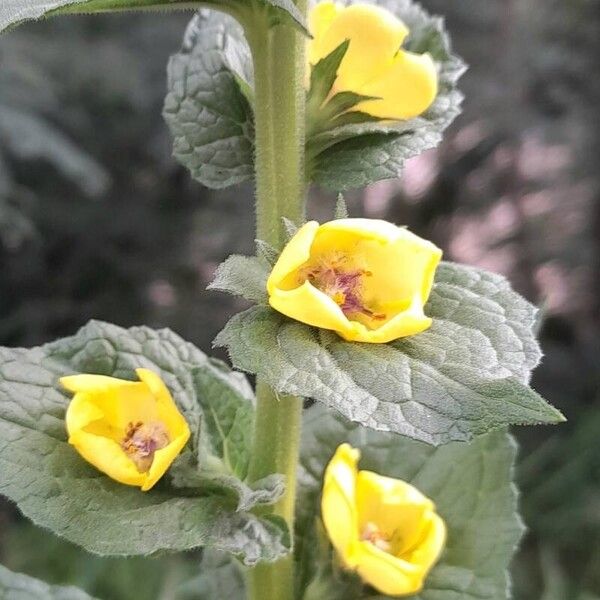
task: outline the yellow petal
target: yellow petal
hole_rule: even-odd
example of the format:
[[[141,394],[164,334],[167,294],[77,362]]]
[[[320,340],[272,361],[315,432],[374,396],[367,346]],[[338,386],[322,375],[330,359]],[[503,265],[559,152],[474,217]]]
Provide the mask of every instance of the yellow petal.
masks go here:
[[[77,431],[69,437],[69,443],[73,445],[84,459],[116,481],[127,485],[142,486],[147,475],[138,472],[134,464],[121,448],[118,443],[110,439],[81,431]]]
[[[359,518],[359,528],[363,528],[368,523],[376,523],[379,529],[390,539],[397,539],[393,549],[393,554],[400,554],[415,547],[418,542],[422,540],[424,531],[428,530],[430,525],[429,516],[434,509],[433,503],[418,490],[411,485],[404,481],[382,476],[369,471],[359,471],[357,479],[357,506]]]
[[[413,118],[421,114],[429,108],[437,96],[438,88],[438,79],[436,67],[430,55],[426,54],[420,55],[401,50],[395,57],[392,64],[383,72],[363,85],[358,91],[363,95],[377,97],[378,100],[366,101],[356,106],[354,110],[362,111],[379,118],[402,120]]]
[[[313,326],[337,331],[352,335],[354,331],[353,325],[346,317],[334,300],[313,286],[308,281],[302,285],[292,290],[287,291],[274,288],[269,298],[270,305],[279,312],[294,319]]]
[[[147,385],[157,404],[157,416],[158,420],[165,424],[169,433],[170,438],[173,439],[186,431],[189,438],[189,427],[174,401],[170,392],[160,377],[155,373],[147,369],[140,368],[135,370],[140,380]]]
[[[427,530],[422,538],[419,542],[406,557],[411,563],[423,565],[427,573],[437,561],[443,550],[446,540],[447,532],[444,520],[435,512],[431,512],[428,516],[429,525]]]
[[[322,516],[325,527],[334,546],[347,566],[353,567],[353,546],[358,537],[355,490],[357,471],[357,464],[360,454],[358,450],[354,449],[347,444],[342,444],[337,450],[327,467],[325,472],[321,506]]]
[[[319,228],[319,224],[315,221],[310,221],[300,228],[292,238],[286,245],[273,268],[267,282],[267,290],[270,295],[276,287],[280,287],[286,277],[292,274],[304,263],[309,259],[311,247],[316,233]],[[297,283],[291,287],[296,287]]]
[[[85,392],[88,401],[97,406],[111,426],[118,428],[125,429],[129,423],[134,423],[138,421],[152,421],[158,418],[156,403],[146,384],[142,382],[134,382],[106,376],[85,374],[60,378],[60,382],[68,390],[78,392]]]
[[[318,238],[314,243],[326,243],[321,238],[326,238],[327,234],[337,234],[344,233],[351,234],[356,238],[377,240],[383,243],[392,242],[410,232],[407,230],[387,221],[379,219],[355,218],[347,218],[343,219],[337,219],[320,225]],[[335,236],[329,236],[334,240]]]
[[[379,72],[387,70],[402,43],[408,34],[408,30],[404,24],[390,12],[379,6],[368,4],[355,4],[339,11],[331,21],[330,25],[320,37],[318,46],[315,50],[312,62],[329,54],[346,40],[350,40],[349,48],[339,68],[335,88],[339,91],[345,90],[356,91],[372,79],[377,77]]]
[[[424,315],[421,309],[403,311],[376,329],[369,329],[363,326],[359,327],[357,323],[351,323],[354,325],[353,330],[349,333],[342,332],[340,335],[349,341],[368,343],[387,343],[400,338],[418,334],[426,330],[431,326],[432,320]]]
[[[87,394],[79,392],[74,396],[68,407],[65,418],[66,426],[68,434],[71,435],[87,426],[95,421],[103,418],[104,414],[97,406],[90,402]]]
[[[309,11],[309,28],[312,38],[309,43],[309,60],[311,64],[316,64],[320,59],[325,57],[328,53],[325,52],[323,46],[325,35],[334,19],[344,8],[334,2],[324,1],[317,4]]]
[[[74,392],[98,392],[106,390],[112,390],[117,389],[123,385],[128,386],[137,384],[134,382],[130,381],[108,376],[89,374],[79,374],[60,378],[60,382],[63,387],[69,391]]]
[[[364,299],[369,304],[378,304],[386,312],[388,303],[403,303],[405,310],[410,309],[417,291],[422,304],[427,301],[433,284],[436,269],[442,257],[442,251],[432,243],[417,236],[408,230],[385,221],[373,219],[341,219],[324,224],[319,228],[311,248],[311,255],[326,255],[337,250],[352,255],[358,266],[371,272],[371,276],[364,280]]]
[[[369,542],[359,542],[356,547],[357,563],[356,570],[363,580],[385,595],[398,596],[416,593],[422,589],[425,572],[421,565],[415,565],[381,550]]]
[[[421,327],[428,328],[430,321],[423,319],[422,308],[429,296],[433,285],[435,273],[442,256],[442,251],[432,243],[419,237],[408,230],[385,221],[372,219],[343,219],[324,224],[319,229],[312,247],[312,252],[325,254],[337,248],[352,255],[360,266],[369,270],[372,275],[364,279],[364,298],[365,302],[390,315],[394,312],[393,305],[401,305],[403,311],[409,311],[406,322],[406,330],[422,331]]]
[[[142,491],[148,491],[153,487],[166,472],[175,459],[180,453],[186,444],[190,436],[190,431],[186,424],[185,430],[174,440],[166,447],[155,452],[153,462],[149,471],[141,488]]]

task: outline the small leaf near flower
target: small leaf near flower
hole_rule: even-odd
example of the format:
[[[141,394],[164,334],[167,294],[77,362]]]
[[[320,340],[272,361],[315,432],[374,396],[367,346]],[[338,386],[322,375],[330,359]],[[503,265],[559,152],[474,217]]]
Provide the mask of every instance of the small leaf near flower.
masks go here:
[[[432,287],[435,271],[443,253],[436,246],[402,228],[381,220],[357,219],[340,219],[321,225],[313,221],[303,226],[285,247],[267,282],[269,301],[272,307],[287,316],[307,324],[335,331],[346,340],[375,343],[383,343],[425,331],[431,324],[431,319],[425,316],[423,309]]]
[[[325,472],[321,507],[323,520],[328,534],[345,568],[356,571],[362,579],[384,594],[395,596],[417,593],[422,587],[425,577],[438,559],[445,544],[446,528],[444,521],[436,512],[434,504],[417,489],[404,481],[382,476],[369,471],[358,471],[357,466],[360,455],[359,451],[346,443],[338,447]]]
[[[186,444],[190,436],[190,430],[187,423],[177,408],[168,389],[158,375],[148,369],[136,369],[140,382],[135,382],[99,375],[75,375],[61,378],[61,384],[68,390],[76,393],[66,413],[66,423],[70,442],[84,459],[116,481],[127,485],[138,486],[144,491],[150,490],[164,474]]]

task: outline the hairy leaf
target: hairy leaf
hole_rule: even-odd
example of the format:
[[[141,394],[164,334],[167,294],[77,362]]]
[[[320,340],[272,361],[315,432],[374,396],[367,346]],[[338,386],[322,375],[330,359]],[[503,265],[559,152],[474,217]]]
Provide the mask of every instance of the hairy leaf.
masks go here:
[[[336,583],[331,589],[344,590],[339,600],[382,598],[372,590],[361,585],[358,579],[322,566],[315,551],[319,538],[320,493],[324,468],[340,443],[347,442],[361,450],[360,468],[408,481],[434,501],[438,512],[446,522],[448,533],[446,548],[440,560],[426,580],[423,591],[414,597],[420,600],[509,600],[508,564],[524,529],[517,512],[517,493],[512,481],[516,444],[505,431],[496,431],[480,437],[471,444],[453,443],[437,448],[399,436],[371,431],[336,417],[316,404],[305,416],[299,487],[296,547],[300,586],[307,587],[315,574],[320,577],[319,585],[324,588],[329,578]],[[327,595],[327,600],[337,600],[338,596]]]
[[[281,520],[257,517],[238,508],[249,509],[254,503],[274,502],[281,494],[281,483],[265,482],[251,491],[239,478],[246,470],[248,457],[246,428],[251,426],[253,415],[252,393],[246,380],[239,374],[232,374],[224,364],[212,359],[168,330],[154,331],[143,326],[126,330],[106,323],[92,322],[74,336],[32,350],[0,348],[0,492],[16,503],[22,512],[35,523],[95,553],[106,555],[148,554],[161,550],[184,550],[199,546],[208,546],[238,555],[251,565],[259,560],[275,560],[287,551],[289,543],[287,530]],[[192,437],[188,449],[179,460],[190,460],[195,476],[215,482],[204,489],[195,489],[191,477],[189,486],[169,484],[169,476],[147,494],[115,482],[86,463],[66,441],[64,417],[70,398],[59,386],[58,377],[75,373],[94,373],[135,380],[135,368],[148,368],[160,374],[190,426]]]
[[[247,180],[253,176],[253,117],[250,103],[240,88],[239,81],[245,81],[249,86],[252,78],[249,52],[240,27],[232,18],[212,12],[202,12],[193,19],[187,29],[182,50],[171,58],[168,68],[168,94],[165,101],[164,116],[174,138],[174,156],[191,171],[193,177],[208,187],[221,188]]]
[[[12,572],[0,565],[0,597],[6,600],[92,600],[94,599],[83,591],[73,587],[51,586],[39,580],[26,575]]]
[[[292,0],[207,0],[203,1],[193,0],[2,0],[0,7],[0,32],[12,26],[27,20],[36,19],[47,16],[65,14],[89,14],[103,12],[162,9],[163,10],[184,10],[197,9],[208,6],[219,10],[223,10],[243,19],[245,11],[254,3],[271,9],[274,23],[279,22],[283,17],[303,32],[307,32],[304,18]]]
[[[504,277],[483,271],[445,262],[438,268],[434,288],[424,312],[434,319],[431,328],[421,334],[386,344],[363,344],[344,341],[334,333],[313,328],[289,319],[265,306],[257,306],[235,316],[215,340],[215,344],[227,347],[235,367],[259,375],[279,392],[313,398],[337,410],[350,419],[377,430],[395,432],[435,445],[465,440],[507,424],[555,423],[563,420],[562,415],[528,386],[530,373],[540,360],[540,350],[533,333],[536,309],[512,290]],[[243,294],[245,289],[230,277],[228,291]]]
[[[246,299],[256,303],[266,302],[266,283],[270,265],[265,261],[259,258],[233,255],[228,258],[218,267],[213,280],[207,289],[227,292],[244,297]]]

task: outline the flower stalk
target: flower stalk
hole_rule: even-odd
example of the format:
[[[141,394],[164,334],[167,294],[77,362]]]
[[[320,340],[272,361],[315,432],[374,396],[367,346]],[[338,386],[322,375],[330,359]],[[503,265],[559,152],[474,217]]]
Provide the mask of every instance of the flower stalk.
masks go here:
[[[303,221],[305,212],[305,96],[304,81],[306,40],[296,29],[284,22],[273,26],[270,12],[256,3],[254,15],[245,23],[246,35],[253,55],[255,88],[255,146],[257,238],[279,249],[284,243],[283,217],[299,224]],[[273,473],[283,473],[286,478],[286,493],[270,510],[285,520],[293,533],[297,466],[299,453],[302,407],[302,399],[290,396],[280,396],[259,378],[257,382],[257,403],[253,450],[249,475],[254,481]],[[248,597],[253,600],[294,600],[293,556],[288,557],[273,564],[262,564],[248,572]],[[306,0],[296,0],[299,11],[306,14]]]

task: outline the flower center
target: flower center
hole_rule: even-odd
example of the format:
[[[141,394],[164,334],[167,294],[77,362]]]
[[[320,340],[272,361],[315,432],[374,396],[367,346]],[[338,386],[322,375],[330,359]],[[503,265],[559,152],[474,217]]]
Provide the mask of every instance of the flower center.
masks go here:
[[[167,446],[170,442],[169,434],[164,424],[160,422],[154,421],[145,424],[140,421],[135,423],[130,422],[127,427],[125,436],[121,442],[121,447],[127,454],[134,463],[141,474],[149,471],[153,462],[155,452]]]
[[[367,522],[363,528],[360,538],[363,541],[367,541],[369,542],[384,552],[390,553],[392,549],[391,537],[386,536],[373,522]]]
[[[354,315],[363,315],[376,320],[382,320],[386,318],[385,314],[377,313],[367,307],[362,298],[362,290],[364,278],[373,276],[369,270],[348,268],[346,256],[340,255],[338,256],[330,256],[320,260],[315,264],[304,268],[300,273],[301,284],[307,280],[315,287],[333,299],[348,318]]]

